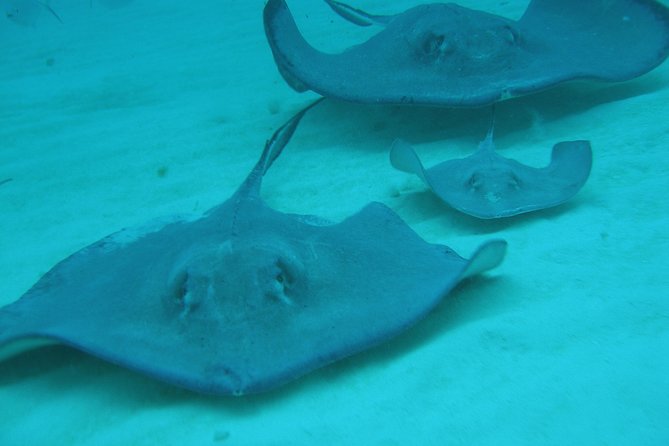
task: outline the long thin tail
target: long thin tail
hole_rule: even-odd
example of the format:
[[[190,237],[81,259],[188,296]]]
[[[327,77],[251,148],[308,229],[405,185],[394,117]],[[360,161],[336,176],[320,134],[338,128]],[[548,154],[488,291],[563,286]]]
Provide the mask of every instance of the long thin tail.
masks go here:
[[[491,112],[490,123],[485,139],[480,142],[478,148],[478,152],[487,152],[491,153],[495,152],[494,138],[495,116],[496,112],[495,103],[491,107]]]
[[[319,98],[298,112],[279,128],[266,143],[263,151],[258,161],[240,188],[238,192],[243,191],[244,194],[251,195],[259,195],[262,179],[273,163],[279,156],[290,140],[301,120],[307,112],[326,98]]]
[[[262,174],[264,175],[281,153],[290,140],[301,120],[307,112],[326,98],[319,98],[307,106],[297,113],[277,130],[266,143],[265,148],[257,166],[262,165]]]
[[[359,26],[381,25],[385,26],[396,16],[378,15],[373,15],[338,1],[330,0],[325,0],[326,3],[339,15],[350,22]]]
[[[63,21],[60,17],[51,6],[47,3],[41,1],[37,1],[37,3],[38,3],[47,10],[62,24],[64,23]]]

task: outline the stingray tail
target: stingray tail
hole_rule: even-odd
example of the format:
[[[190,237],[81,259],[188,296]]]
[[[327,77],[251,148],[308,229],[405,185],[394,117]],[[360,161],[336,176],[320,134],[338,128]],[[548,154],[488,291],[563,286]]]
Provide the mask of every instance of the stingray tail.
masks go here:
[[[374,24],[381,25],[386,25],[396,16],[373,15],[359,9],[354,8],[346,4],[332,0],[325,0],[325,1],[331,9],[343,18],[354,24],[361,26],[369,26]]]
[[[278,129],[274,133],[270,139],[266,142],[264,149],[258,161],[238,192],[241,192],[246,195],[259,195],[262,179],[273,163],[279,156],[290,140],[301,120],[307,112],[326,98],[320,98],[302,109],[292,117]]]
[[[491,104],[491,109],[490,123],[486,138],[487,139],[488,139],[492,142],[494,136],[494,132],[496,113],[496,108],[495,104]]]
[[[494,103],[491,107],[491,111],[490,124],[485,139],[480,142],[478,148],[479,152],[489,152],[491,153],[495,151],[494,140],[494,132],[495,122],[496,108]]]
[[[48,3],[37,0],[38,5],[39,4],[43,7],[49,12],[62,24],[64,23],[62,19]]]

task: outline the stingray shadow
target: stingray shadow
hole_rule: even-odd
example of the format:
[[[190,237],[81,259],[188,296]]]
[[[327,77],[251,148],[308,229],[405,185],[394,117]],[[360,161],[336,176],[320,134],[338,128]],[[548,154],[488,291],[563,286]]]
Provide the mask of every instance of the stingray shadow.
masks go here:
[[[331,385],[343,387],[351,375],[358,373],[380,373],[387,364],[398,360],[423,346],[437,341],[441,337],[448,336],[448,332],[465,326],[471,323],[509,311],[516,306],[510,299],[502,296],[513,296],[514,292],[509,290],[516,287],[510,278],[495,276],[480,276],[463,281],[421,321],[411,329],[401,334],[392,340],[378,345],[362,354],[354,355],[320,369],[298,381],[292,383],[282,390],[283,394],[277,393],[276,397],[282,398],[295,391],[304,392],[317,391],[325,385]]]
[[[319,133],[337,133],[337,145],[352,151],[388,152],[393,139],[400,138],[417,145],[435,142],[462,139],[467,140],[473,151],[486,133],[491,120],[491,106],[458,109],[417,106],[373,105],[356,104],[328,98],[316,112],[319,116],[311,121]],[[497,103],[495,117],[495,134],[499,138],[512,134],[526,131],[538,125],[548,125],[569,116],[579,115],[599,106],[661,91],[668,85],[662,74],[653,72],[632,81],[610,84],[582,81],[575,81],[557,86],[551,89]],[[539,116],[542,124],[537,122]]]
[[[422,190],[404,193],[398,198],[391,199],[388,204],[394,209],[409,226],[414,226],[418,223],[426,221],[435,221],[439,227],[448,228],[449,233],[464,235],[487,235],[501,233],[510,228],[517,229],[530,224],[536,221],[557,219],[564,214],[568,214],[587,204],[587,200],[580,194],[570,200],[555,207],[537,210],[508,217],[493,219],[480,219],[461,212],[449,206],[430,190],[426,188]]]
[[[62,344],[50,344],[24,350],[0,360],[0,387],[7,387],[19,385],[27,385],[54,400],[79,389],[85,379],[87,395],[94,391],[96,398],[103,399],[107,405],[115,405],[130,408],[141,404],[145,406],[161,406],[167,403],[180,401],[181,396],[192,395],[192,392],[169,385],[155,379],[126,369]],[[114,385],[109,385],[110,380]]]

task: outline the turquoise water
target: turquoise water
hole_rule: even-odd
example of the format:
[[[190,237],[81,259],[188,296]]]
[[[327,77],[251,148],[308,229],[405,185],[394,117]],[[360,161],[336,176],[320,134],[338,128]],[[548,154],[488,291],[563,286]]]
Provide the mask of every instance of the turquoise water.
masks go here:
[[[623,84],[575,83],[497,105],[496,145],[501,154],[535,166],[544,165],[554,142],[583,138],[593,142],[594,164],[590,180],[574,199],[558,208],[499,221],[477,221],[443,206],[416,178],[391,169],[388,159],[389,144],[399,136],[414,143],[427,165],[470,154],[488,130],[489,109],[439,110],[327,103],[307,116],[287,149],[266,177],[262,195],[274,209],[342,220],[373,200],[387,204],[427,241],[445,244],[467,256],[484,240],[501,237],[510,243],[505,264],[485,276],[464,283],[429,316],[397,339],[316,372],[268,394],[242,398],[202,396],[166,385],[58,345],[26,350],[0,361],[0,444],[194,444],[557,444],[669,445],[669,373],[668,234],[667,173],[669,64],[665,63],[647,75]],[[317,95],[291,91],[276,69],[262,29],[262,1],[232,0],[190,2],[137,0],[110,9],[111,1],[50,1],[52,12],[30,2],[1,0],[3,8],[19,5],[27,11],[21,20],[0,17],[0,267],[0,305],[12,303],[59,260],[107,234],[164,215],[203,211],[227,198],[247,175],[272,131]],[[290,1],[299,26],[314,45],[334,52],[377,32],[354,27],[336,18],[322,2]],[[528,3],[473,0],[462,5],[518,18]],[[368,0],[355,5],[366,10],[391,13],[417,4],[409,1],[385,2]]]

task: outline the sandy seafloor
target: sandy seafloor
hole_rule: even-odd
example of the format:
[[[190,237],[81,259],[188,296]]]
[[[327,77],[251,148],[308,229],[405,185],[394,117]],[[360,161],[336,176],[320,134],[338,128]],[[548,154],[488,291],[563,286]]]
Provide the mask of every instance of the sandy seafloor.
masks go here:
[[[502,237],[510,244],[505,264],[485,276],[462,283],[428,318],[391,342],[323,369],[268,394],[246,397],[207,397],[169,386],[62,346],[49,346],[17,353],[0,362],[0,445],[18,445],[397,444],[511,444],[668,445],[669,437],[669,300],[668,236],[669,62],[647,75],[623,84],[572,83],[538,94],[504,102],[497,107],[496,144],[501,154],[537,166],[547,163],[551,146],[561,140],[590,139],[595,159],[589,182],[573,200],[558,208],[497,221],[480,221],[450,210],[427,191],[418,178],[393,170],[388,161],[389,144],[398,135],[414,143],[427,165],[471,153],[487,131],[490,109],[449,110],[372,106],[327,102],[306,117],[288,148],[266,176],[262,196],[276,209],[342,220],[373,200],[387,204],[427,241],[445,244],[467,256],[484,240]],[[13,179],[0,186],[0,305],[15,301],[57,261],[112,232],[165,215],[203,211],[227,198],[247,175],[272,131],[317,95],[292,91],[277,73],[263,33],[261,0],[230,0],[191,2],[137,0],[124,8],[108,9],[94,1],[52,1],[64,24],[43,11],[26,27],[0,17],[0,179]],[[336,17],[323,2],[289,1],[306,38],[320,48],[335,52],[377,31],[353,26]],[[518,19],[528,2],[469,0],[460,3]],[[372,12],[391,13],[417,4],[413,1],[360,0],[355,5]]]

